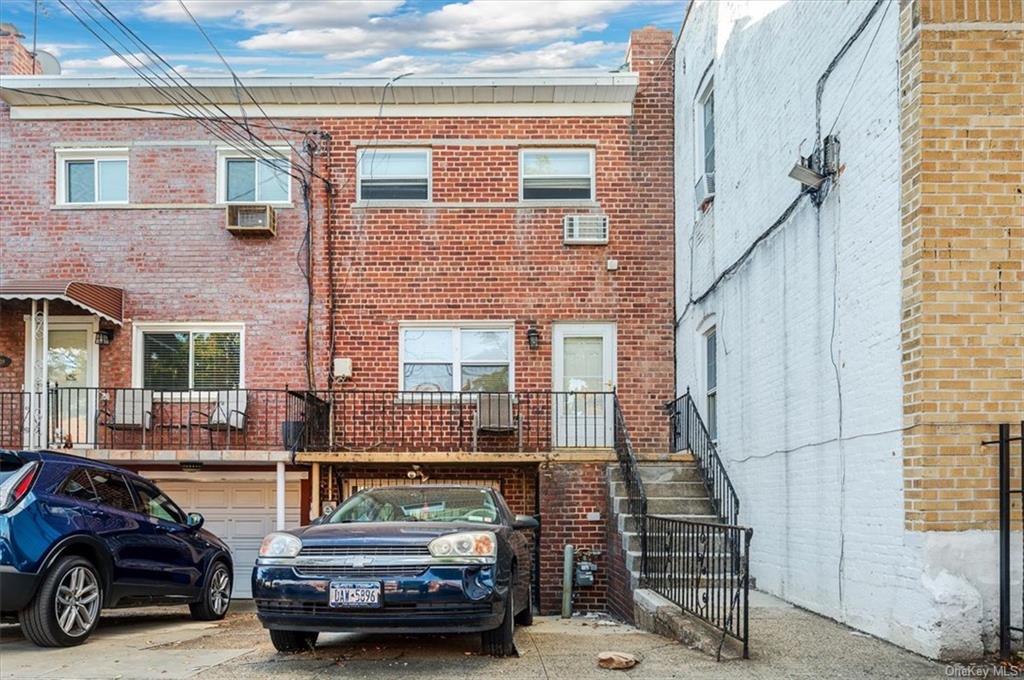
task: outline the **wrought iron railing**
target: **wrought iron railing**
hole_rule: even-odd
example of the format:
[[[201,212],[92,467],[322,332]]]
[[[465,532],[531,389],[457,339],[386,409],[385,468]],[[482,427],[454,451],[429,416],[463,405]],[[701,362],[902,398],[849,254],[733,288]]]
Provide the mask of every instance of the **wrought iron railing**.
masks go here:
[[[724,524],[737,525],[739,512],[739,499],[723,464],[716,445],[700,415],[689,389],[685,393],[665,406],[670,420],[670,451],[675,452],[688,450],[692,453],[698,465],[703,483],[717,515]]]
[[[702,523],[649,515],[646,519],[647,531],[646,556],[643,575],[645,585],[691,614],[705,621],[723,633],[717,652],[719,659],[726,636],[734,638],[742,644],[743,658],[749,657],[749,553],[752,529],[731,525]]]
[[[240,389],[185,392],[113,387],[85,388],[51,388],[45,397],[16,392],[0,393],[0,442],[10,447],[86,447],[114,449],[358,451],[424,452],[429,451],[544,452],[557,448],[610,448],[614,447],[614,393],[541,391],[472,393],[381,390],[316,391],[284,389]]]
[[[641,574],[644,570],[643,564],[647,555],[647,534],[646,529],[648,506],[646,493],[639,466],[620,403],[616,394],[614,401],[614,439],[616,456],[627,495],[627,503],[630,514],[636,519],[641,546]]]

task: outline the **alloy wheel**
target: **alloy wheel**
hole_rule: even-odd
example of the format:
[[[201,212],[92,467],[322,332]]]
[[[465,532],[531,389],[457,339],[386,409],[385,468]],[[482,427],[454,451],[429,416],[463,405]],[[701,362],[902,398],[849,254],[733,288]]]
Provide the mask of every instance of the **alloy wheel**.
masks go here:
[[[63,632],[72,637],[79,637],[88,633],[95,622],[100,610],[100,587],[95,573],[89,568],[77,565],[65,574],[57,588],[55,598],[55,611],[58,624]]]
[[[210,607],[217,615],[221,615],[226,612],[230,601],[231,582],[226,568],[219,566],[214,572],[211,578],[209,597]]]

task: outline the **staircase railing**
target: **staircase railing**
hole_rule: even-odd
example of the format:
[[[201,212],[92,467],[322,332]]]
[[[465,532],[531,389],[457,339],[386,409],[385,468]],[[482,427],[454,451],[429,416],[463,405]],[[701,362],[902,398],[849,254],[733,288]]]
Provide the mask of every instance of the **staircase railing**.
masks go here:
[[[646,493],[640,473],[636,456],[617,394],[613,399],[614,419],[614,443],[616,455],[626,490],[629,511],[636,521],[641,544],[641,574],[644,574],[647,556],[647,514],[648,506]]]
[[[689,450],[697,462],[701,477],[717,516],[724,524],[737,525],[740,504],[738,497],[725,469],[715,443],[702,419],[688,387],[685,394],[666,405],[666,410],[670,419],[670,452]]]

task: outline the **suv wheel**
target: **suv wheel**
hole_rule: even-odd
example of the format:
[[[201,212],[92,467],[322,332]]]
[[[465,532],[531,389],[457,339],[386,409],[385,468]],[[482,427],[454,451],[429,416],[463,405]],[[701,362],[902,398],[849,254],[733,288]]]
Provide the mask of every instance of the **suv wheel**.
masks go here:
[[[67,556],[58,560],[46,575],[36,595],[26,608],[18,613],[23,634],[36,645],[48,647],[65,647],[81,644],[87,639],[98,623],[102,602],[102,580],[99,572],[89,560],[78,556]]]
[[[269,632],[271,640],[275,648],[280,652],[294,652],[310,650],[314,647],[319,634],[316,632],[270,629]]]
[[[217,560],[212,566],[207,576],[200,600],[189,605],[191,615],[194,620],[218,620],[223,619],[229,609],[232,586],[232,578],[226,563]]]

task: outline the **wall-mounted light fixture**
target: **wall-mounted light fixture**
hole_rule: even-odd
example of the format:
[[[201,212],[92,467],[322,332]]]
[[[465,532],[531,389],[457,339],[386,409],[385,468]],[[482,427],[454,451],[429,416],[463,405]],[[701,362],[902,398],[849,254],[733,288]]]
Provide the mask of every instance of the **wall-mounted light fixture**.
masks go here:
[[[536,326],[531,326],[527,331],[526,335],[529,348],[532,350],[538,350],[540,343],[540,333]]]
[[[805,187],[811,190],[817,190],[824,182],[826,177],[813,169],[810,157],[802,157],[793,167],[788,174],[788,176],[798,181]]]
[[[0,368],[5,368],[9,367],[12,363],[12,358],[8,356],[4,355],[0,355]]]
[[[102,346],[106,346],[111,344],[113,336],[113,331],[106,329],[100,329],[95,334],[94,338],[97,345]]]
[[[181,469],[186,472],[192,472],[190,473],[198,472],[202,470],[204,465],[202,461],[181,461],[179,464]]]

